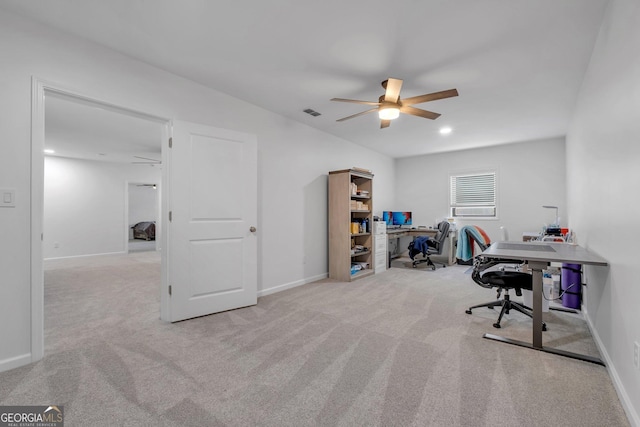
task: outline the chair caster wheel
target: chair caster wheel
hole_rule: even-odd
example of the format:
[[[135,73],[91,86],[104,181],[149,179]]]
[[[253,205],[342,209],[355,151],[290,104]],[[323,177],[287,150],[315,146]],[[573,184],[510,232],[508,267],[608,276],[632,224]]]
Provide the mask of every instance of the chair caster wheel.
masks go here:
[[[435,271],[436,269],[435,265],[434,267],[433,265],[432,270]]]
[[[495,323],[493,324],[494,328],[499,328],[497,329],[501,328],[500,324],[499,323]]]
[[[417,268],[417,265],[415,264],[412,265],[413,268]]]
[[[545,323],[543,323],[542,326],[542,331],[547,331],[547,328]]]
[[[472,314],[472,311],[470,310],[466,310],[465,313],[470,314]]]

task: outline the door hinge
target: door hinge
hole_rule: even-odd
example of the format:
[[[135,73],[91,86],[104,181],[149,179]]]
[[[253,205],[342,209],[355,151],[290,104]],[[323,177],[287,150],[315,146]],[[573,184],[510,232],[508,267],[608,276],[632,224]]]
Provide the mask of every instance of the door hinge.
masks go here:
[[[172,148],[172,137],[170,137],[169,140],[169,148]]]
[[[172,287],[173,286],[169,285],[168,290],[170,297],[172,294]]]
[[[169,220],[171,223],[172,219],[172,211],[169,211]]]

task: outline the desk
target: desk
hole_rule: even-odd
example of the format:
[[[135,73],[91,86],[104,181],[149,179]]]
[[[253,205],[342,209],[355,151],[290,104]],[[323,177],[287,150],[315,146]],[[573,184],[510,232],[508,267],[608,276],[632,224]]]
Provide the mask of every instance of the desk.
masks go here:
[[[552,262],[595,265],[600,266],[608,266],[607,261],[577,245],[548,242],[495,242],[481,255],[490,258],[500,258],[522,260],[526,260],[533,273],[532,281],[533,289],[533,331],[532,344],[506,338],[491,334],[485,334],[484,337],[490,339],[533,349],[586,361],[604,366],[602,359],[584,355],[546,347],[542,346],[542,306],[543,270]]]
[[[425,236],[434,237],[437,233],[438,229],[426,228],[418,228],[414,229],[404,228],[398,229],[387,229],[387,235],[389,240],[396,240],[396,247],[399,247],[399,238],[408,236],[410,237]],[[455,247],[457,231],[451,230],[447,238],[449,244],[447,252],[448,261],[448,265],[452,265],[456,263],[455,252],[456,252]],[[392,258],[395,258],[389,253],[388,266]],[[401,256],[398,253],[395,257]]]

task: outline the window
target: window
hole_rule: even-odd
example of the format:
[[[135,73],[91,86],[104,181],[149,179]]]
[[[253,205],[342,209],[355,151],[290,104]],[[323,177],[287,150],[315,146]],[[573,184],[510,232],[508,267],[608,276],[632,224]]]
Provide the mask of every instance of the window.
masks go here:
[[[467,217],[471,218],[486,217],[496,217],[496,172],[484,172],[482,173],[450,175],[450,205],[452,217]]]

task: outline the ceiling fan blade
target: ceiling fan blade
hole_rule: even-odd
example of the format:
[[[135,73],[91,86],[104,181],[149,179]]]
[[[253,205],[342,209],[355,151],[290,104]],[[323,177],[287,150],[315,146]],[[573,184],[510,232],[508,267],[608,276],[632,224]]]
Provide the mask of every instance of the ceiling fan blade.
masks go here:
[[[146,160],[152,161],[155,162],[160,162],[160,160],[154,159],[138,156],[132,156],[135,158]]]
[[[441,114],[432,112],[430,111],[424,110],[409,106],[403,106],[400,108],[400,112],[408,114],[425,118],[434,120],[438,118]]]
[[[378,102],[366,101],[356,100],[337,98],[332,98],[331,101],[345,102],[361,104],[366,105],[380,105],[380,103]]]
[[[339,122],[354,118],[365,114],[373,112],[378,111],[378,108],[372,108],[374,109],[367,110],[353,115],[349,116],[336,120],[337,121]]]
[[[402,104],[406,106],[430,101],[452,97],[458,96],[458,93],[456,89],[447,90],[423,95],[402,99]]]
[[[381,120],[381,124],[380,127],[381,129],[389,127],[391,123],[391,120]]]
[[[397,103],[399,98],[401,87],[402,89],[403,80],[391,78],[389,78],[383,86],[384,86],[386,90],[384,100],[390,102]]]

